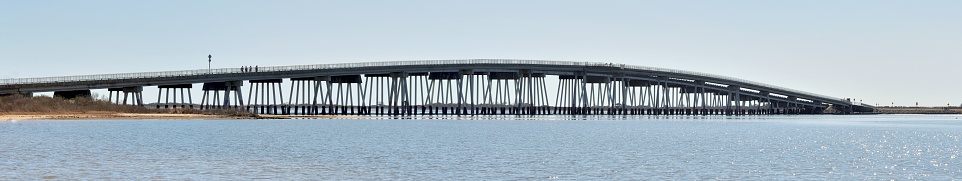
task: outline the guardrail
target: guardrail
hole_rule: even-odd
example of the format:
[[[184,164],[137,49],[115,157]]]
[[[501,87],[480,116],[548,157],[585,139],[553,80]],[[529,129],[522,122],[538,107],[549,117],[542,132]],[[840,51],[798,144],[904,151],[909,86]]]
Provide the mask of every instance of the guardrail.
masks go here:
[[[743,83],[764,88],[784,91],[827,100],[845,100],[832,97],[772,85],[748,80],[725,76],[690,71],[643,66],[594,62],[555,61],[543,60],[490,59],[463,59],[461,60],[428,60],[406,61],[363,62],[355,63],[319,64],[303,65],[273,66],[257,67],[256,72],[279,72],[313,70],[321,70],[378,67],[406,66],[445,65],[495,64],[521,64],[567,66],[605,66],[648,71],[692,75]],[[172,71],[147,72],[67,76],[27,78],[0,79],[0,86],[9,85],[16,85],[71,82],[152,78],[160,78],[193,76],[216,75],[243,73],[249,73],[240,68],[221,68],[217,69],[207,69]]]
[[[491,59],[469,59],[465,60],[435,60],[401,61],[371,62],[329,64],[296,65],[284,66],[272,66],[258,67],[256,72],[278,72],[308,70],[317,70],[355,68],[377,67],[400,66],[435,65],[482,64],[531,64],[554,65],[572,65],[570,66],[602,65],[602,63],[572,62],[561,61],[529,60]],[[0,79],[0,85],[32,84],[49,83],[72,82],[100,80],[110,80],[144,78],[156,78],[190,76],[231,74],[238,73],[248,73],[239,68],[222,68],[218,69],[207,69],[172,71],[149,72],[127,73],[103,74],[67,76],[24,78]]]

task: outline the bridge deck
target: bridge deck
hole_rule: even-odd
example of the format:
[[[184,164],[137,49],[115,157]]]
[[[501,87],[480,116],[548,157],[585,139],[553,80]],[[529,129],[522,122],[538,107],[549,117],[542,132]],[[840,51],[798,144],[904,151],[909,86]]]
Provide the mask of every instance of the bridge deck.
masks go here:
[[[258,67],[256,71],[232,68],[153,72],[107,74],[30,78],[0,79],[0,94],[80,90],[146,86],[171,85],[248,80],[266,80],[296,78],[300,79],[314,77],[348,75],[364,75],[369,74],[373,77],[389,76],[393,73],[406,73],[411,74],[435,72],[454,72],[463,75],[467,73],[502,72],[519,72],[526,71],[530,74],[582,77],[594,76],[609,77],[613,80],[629,80],[664,82],[665,87],[684,87],[681,91],[692,91],[692,87],[700,87],[703,92],[743,92],[748,98],[738,98],[749,100],[764,98],[779,99],[814,106],[824,106],[833,105],[850,107],[852,103],[843,99],[731,77],[681,70],[632,65],[592,62],[492,59],[470,59],[468,60],[436,60],[373,62],[280,66]]]

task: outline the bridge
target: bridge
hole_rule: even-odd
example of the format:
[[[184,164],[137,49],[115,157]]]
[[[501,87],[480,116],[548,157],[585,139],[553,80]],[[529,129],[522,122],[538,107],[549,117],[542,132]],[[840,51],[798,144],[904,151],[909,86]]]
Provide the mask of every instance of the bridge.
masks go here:
[[[54,96],[66,98],[91,97],[91,89],[108,89],[110,102],[145,106],[143,94],[144,87],[156,87],[159,91],[153,108],[242,109],[262,114],[345,115],[577,115],[727,115],[855,113],[873,111],[871,106],[852,103],[852,101],[730,77],[680,70],[612,63],[532,60],[488,59],[470,59],[466,60],[436,60],[373,62],[213,69],[6,79],[0,79],[0,95],[24,94],[29,96],[37,92],[54,92]],[[193,97],[194,84],[200,84],[201,102],[195,103]],[[281,87],[284,81],[290,82],[288,87]]]

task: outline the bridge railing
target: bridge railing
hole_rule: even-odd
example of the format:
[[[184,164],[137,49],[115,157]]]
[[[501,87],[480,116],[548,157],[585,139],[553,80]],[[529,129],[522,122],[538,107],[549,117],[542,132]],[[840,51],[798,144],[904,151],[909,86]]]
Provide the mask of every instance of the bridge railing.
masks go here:
[[[224,69],[213,69],[174,71],[153,72],[131,73],[105,74],[84,75],[72,76],[41,77],[37,78],[22,78],[0,79],[0,85],[36,84],[50,83],[73,82],[109,80],[137,79],[142,78],[156,78],[171,77],[188,76],[209,75],[222,74],[239,73],[241,72],[239,68],[226,68]]]
[[[714,78],[743,83],[770,89],[786,91],[827,100],[843,100],[836,98],[772,85],[748,80],[725,76],[690,71],[643,66],[596,62],[555,61],[543,60],[492,59],[462,59],[460,60],[432,60],[398,61],[365,62],[351,63],[321,64],[257,67],[255,71],[245,71],[240,68],[201,69],[193,70],[170,71],[127,73],[65,76],[30,78],[22,78],[0,79],[0,86],[11,85],[55,83],[91,81],[119,80],[132,79],[157,78],[196,76],[210,76],[241,73],[263,73],[295,71],[325,70],[336,69],[403,66],[455,65],[500,64],[519,64],[542,65],[573,66],[605,66],[648,71],[691,75]]]
[[[524,64],[547,65],[576,65],[580,66],[591,65],[600,65],[603,63],[577,62],[556,61],[536,60],[523,60],[501,59],[466,59],[462,60],[428,60],[406,61],[367,62],[353,63],[327,64],[296,65],[286,66],[278,66],[264,67],[263,71],[269,72],[286,71],[313,70],[335,69],[354,68],[378,67],[401,66],[412,66],[435,65],[453,65],[492,64]]]
[[[350,63],[302,65],[257,67],[257,72],[278,72],[308,70],[342,69],[347,68],[359,68],[374,67],[397,66],[438,65],[465,64],[463,65],[476,64],[537,64],[570,65],[589,65],[589,63],[581,62],[568,62],[536,60],[487,59],[469,59],[467,60],[429,60],[407,61],[370,62]],[[0,85],[35,84],[49,83],[72,82],[107,80],[137,79],[142,78],[156,78],[173,77],[192,76],[215,75],[241,73],[250,73],[255,71],[247,72],[240,68],[220,68],[218,69],[203,69],[191,70],[125,73],[84,75],[26,78],[20,78],[0,79]]]

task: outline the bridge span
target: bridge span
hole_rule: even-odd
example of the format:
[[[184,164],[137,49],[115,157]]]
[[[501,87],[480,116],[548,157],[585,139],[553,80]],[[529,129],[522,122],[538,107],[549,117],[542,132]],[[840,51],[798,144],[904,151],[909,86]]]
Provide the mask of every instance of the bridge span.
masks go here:
[[[90,89],[108,89],[110,100],[119,104],[143,105],[143,88],[153,86],[159,89],[155,108],[242,109],[264,114],[383,115],[479,115],[502,114],[527,115],[563,114],[578,115],[738,115],[761,114],[806,114],[870,112],[873,107],[853,103],[847,100],[730,77],[680,70],[610,63],[534,60],[482,59],[463,60],[433,60],[349,63],[215,69],[30,78],[0,79],[0,95],[22,94],[31,95],[36,92],[54,92],[54,96],[67,98],[90,97]],[[195,84],[201,84],[201,102],[194,104],[192,91]],[[281,87],[286,80],[290,86]]]

